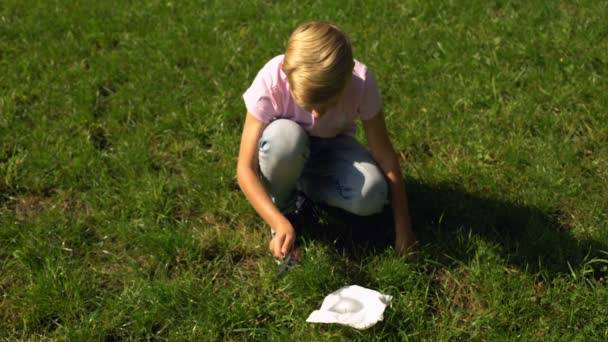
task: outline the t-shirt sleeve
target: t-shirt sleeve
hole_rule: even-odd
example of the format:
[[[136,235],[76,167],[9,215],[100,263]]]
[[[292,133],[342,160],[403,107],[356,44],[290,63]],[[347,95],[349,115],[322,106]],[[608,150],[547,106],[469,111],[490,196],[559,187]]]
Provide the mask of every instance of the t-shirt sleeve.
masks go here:
[[[374,76],[369,67],[366,71],[361,101],[359,108],[359,113],[362,120],[368,120],[372,118],[381,111],[382,105],[381,99],[378,87]]]
[[[277,104],[274,98],[272,90],[272,81],[266,66],[257,74],[257,75],[250,87],[245,92],[243,95],[243,99],[248,112],[261,121],[268,124],[273,118],[277,116]]]

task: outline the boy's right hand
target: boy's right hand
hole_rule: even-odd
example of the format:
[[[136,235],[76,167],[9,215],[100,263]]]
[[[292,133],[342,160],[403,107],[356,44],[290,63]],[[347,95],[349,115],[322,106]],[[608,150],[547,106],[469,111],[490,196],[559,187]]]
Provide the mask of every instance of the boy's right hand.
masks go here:
[[[272,253],[275,258],[281,259],[291,251],[293,247],[295,240],[295,231],[293,227],[289,224],[288,226],[277,228],[269,245],[270,252]]]

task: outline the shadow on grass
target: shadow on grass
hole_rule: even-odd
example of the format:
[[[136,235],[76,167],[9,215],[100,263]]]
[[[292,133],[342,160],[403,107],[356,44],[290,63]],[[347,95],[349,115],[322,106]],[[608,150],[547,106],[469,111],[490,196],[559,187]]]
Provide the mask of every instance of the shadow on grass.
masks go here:
[[[572,235],[572,228],[560,222],[560,212],[545,212],[541,209],[510,202],[486,198],[480,195],[469,193],[449,185],[427,185],[408,178],[407,183],[410,210],[416,235],[425,252],[429,252],[432,259],[446,265],[456,262],[468,263],[476,254],[478,247],[473,238],[483,240],[498,248],[500,256],[516,267],[534,274],[540,272],[549,277],[570,272],[570,268],[577,269],[593,258],[607,258],[601,251],[608,251],[606,244],[591,240],[579,240]],[[379,253],[393,243],[392,216],[389,207],[380,214],[368,217],[359,217],[334,208],[319,207],[320,222],[302,234],[305,238],[326,240],[334,244],[339,251],[356,258],[361,254]],[[606,271],[597,264],[590,264],[595,279],[606,275]]]

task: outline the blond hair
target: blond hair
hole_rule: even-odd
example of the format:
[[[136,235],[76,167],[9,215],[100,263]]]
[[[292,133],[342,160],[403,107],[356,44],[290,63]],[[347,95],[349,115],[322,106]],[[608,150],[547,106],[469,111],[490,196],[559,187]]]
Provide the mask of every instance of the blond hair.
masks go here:
[[[293,98],[299,105],[305,108],[326,104],[330,100],[340,94],[352,76],[352,71],[354,63],[351,44],[346,34],[335,25],[322,22],[309,22],[301,25],[293,32],[288,41],[283,64],[283,69],[288,79]]]

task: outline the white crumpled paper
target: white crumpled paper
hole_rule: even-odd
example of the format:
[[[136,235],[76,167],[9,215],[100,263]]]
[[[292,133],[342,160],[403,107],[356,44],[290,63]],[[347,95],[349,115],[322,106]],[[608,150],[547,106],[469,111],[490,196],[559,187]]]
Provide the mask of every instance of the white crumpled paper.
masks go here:
[[[337,323],[347,325],[359,329],[366,329],[374,325],[379,321],[383,320],[383,313],[386,307],[390,303],[392,296],[382,294],[376,291],[355,285],[352,285],[341,288],[325,297],[320,309],[312,312],[306,321],[312,323]]]

